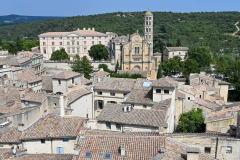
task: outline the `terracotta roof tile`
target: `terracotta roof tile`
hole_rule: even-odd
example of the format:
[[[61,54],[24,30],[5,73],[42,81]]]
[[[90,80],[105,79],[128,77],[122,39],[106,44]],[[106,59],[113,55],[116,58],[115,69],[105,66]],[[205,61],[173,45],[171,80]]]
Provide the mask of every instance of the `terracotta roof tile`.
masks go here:
[[[52,115],[50,114],[45,117],[40,119],[34,124],[23,132],[21,139],[25,140],[30,139],[52,138],[74,137],[76,137],[79,131],[83,126],[85,120],[83,118],[73,117],[61,117],[56,115]]]
[[[65,71],[61,72],[53,76],[53,79],[62,79],[66,80],[72,78],[80,76],[80,73],[69,71]]]

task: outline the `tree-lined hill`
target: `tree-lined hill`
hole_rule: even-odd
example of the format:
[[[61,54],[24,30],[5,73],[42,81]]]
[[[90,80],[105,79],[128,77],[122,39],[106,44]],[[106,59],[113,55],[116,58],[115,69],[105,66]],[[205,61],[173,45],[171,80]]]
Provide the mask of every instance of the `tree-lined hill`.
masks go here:
[[[43,20],[58,19],[62,18],[61,17],[57,17],[45,16],[30,16],[18,15],[12,14],[10,15],[0,16],[0,26],[6,25],[10,25],[23,23],[32,22]]]
[[[216,53],[220,52],[232,52],[233,48],[239,48],[240,52],[240,39],[231,35],[236,31],[235,23],[240,20],[240,12],[232,12],[186,13],[156,12],[154,12],[154,45],[155,51],[161,50],[163,46],[174,46],[179,39],[181,44],[188,47],[205,46],[209,46],[212,51]],[[75,30],[78,28],[82,28],[95,27],[97,31],[106,32],[106,31],[118,33],[120,35],[134,33],[137,29],[141,33],[143,33],[143,24],[144,20],[143,16],[144,12],[137,12],[133,13],[112,13],[96,15],[71,17],[51,20],[43,20],[34,22],[12,25],[0,26],[0,39],[14,40],[18,38],[27,37],[36,38],[41,33],[49,31],[68,31]]]

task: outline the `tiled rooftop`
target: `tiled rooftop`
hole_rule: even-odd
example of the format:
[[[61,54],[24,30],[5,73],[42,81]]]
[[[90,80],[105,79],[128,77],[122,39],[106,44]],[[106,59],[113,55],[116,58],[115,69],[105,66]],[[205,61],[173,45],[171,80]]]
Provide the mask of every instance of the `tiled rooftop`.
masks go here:
[[[165,77],[163,78],[158,79],[154,81],[153,80],[152,86],[155,87],[162,87],[173,88],[177,87],[178,84],[179,83],[172,78],[170,77]]]
[[[62,117],[55,115],[48,115],[45,117],[40,119],[34,124],[23,132],[21,139],[25,140],[30,139],[52,138],[74,137],[76,137],[81,128],[83,128],[83,125],[85,120],[81,118],[75,117]]]
[[[26,82],[31,83],[41,81],[41,77],[37,76],[33,70],[23,70],[23,72],[17,73],[17,80]]]
[[[104,107],[104,108],[98,117],[96,118],[98,121],[111,122],[123,124],[135,125],[153,127],[160,127],[166,126],[165,120],[165,116],[166,112],[161,110],[157,111],[158,110],[146,109],[133,109],[129,112],[125,112],[123,111],[123,107],[127,105],[121,104],[106,104]]]
[[[136,80],[131,79],[119,78],[105,78],[104,80],[98,83],[94,86],[94,90],[112,91],[117,91],[127,93],[129,93],[132,89]]]
[[[8,144],[15,143],[13,144],[20,143],[20,139],[22,132],[15,128],[3,128],[1,129],[0,130],[0,143],[6,144],[4,143]]]
[[[20,155],[9,159],[10,160],[72,160],[74,156],[75,155],[67,154],[22,154],[24,155]]]
[[[68,79],[80,76],[80,73],[75,72],[71,71],[63,71],[53,76],[53,79],[57,79],[68,80]]]
[[[145,136],[147,135],[141,135],[141,133],[136,133],[134,136],[133,133],[112,133],[102,132],[94,133],[94,131],[88,131],[86,132],[81,132],[80,134],[82,138],[83,139],[79,139],[78,143],[80,151],[79,160],[86,159],[86,153],[90,151],[92,158],[90,159],[94,160],[98,160],[103,159],[106,154],[110,155],[111,159],[116,160],[122,160],[123,158],[129,160],[149,160],[155,156],[159,150],[163,147],[164,143],[164,137],[160,136],[151,135]],[[119,153],[119,149],[120,145],[124,146],[126,151],[126,156],[122,157]]]

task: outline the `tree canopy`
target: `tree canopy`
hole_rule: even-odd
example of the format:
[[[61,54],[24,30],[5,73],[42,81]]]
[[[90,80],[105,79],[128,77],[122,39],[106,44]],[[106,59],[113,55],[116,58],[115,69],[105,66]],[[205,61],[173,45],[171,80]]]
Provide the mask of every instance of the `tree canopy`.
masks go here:
[[[210,65],[212,61],[212,54],[209,48],[207,47],[197,47],[195,48],[191,48],[188,54],[188,58],[191,59],[195,60],[198,63],[199,67],[204,68],[208,68]]]
[[[177,74],[182,72],[182,68],[183,64],[180,57],[179,57],[176,56],[172,58],[163,63],[162,67],[163,73],[165,76],[169,76]]]
[[[96,45],[94,45],[90,48],[89,52],[89,56],[94,60],[107,60],[109,58],[109,54],[107,49],[104,45],[100,44]]]
[[[181,114],[178,125],[176,130],[177,132],[192,133],[198,133],[205,132],[205,130],[204,117],[201,109],[197,108],[185,113]]]
[[[72,67],[71,67],[73,71],[83,74],[85,78],[89,79],[91,78],[91,74],[93,71],[93,67],[92,67],[90,62],[86,56],[85,56],[81,58],[77,55],[76,56],[74,59],[74,61]]]
[[[68,54],[66,53],[65,49],[62,48],[62,49],[54,51],[51,56],[50,60],[59,61],[65,60],[69,60],[70,59]]]

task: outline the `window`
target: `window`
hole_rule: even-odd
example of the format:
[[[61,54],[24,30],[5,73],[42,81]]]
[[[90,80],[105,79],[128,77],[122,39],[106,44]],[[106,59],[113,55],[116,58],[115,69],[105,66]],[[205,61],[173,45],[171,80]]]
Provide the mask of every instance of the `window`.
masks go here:
[[[62,37],[59,37],[59,39],[62,39]]]
[[[60,45],[62,45],[62,42],[60,42]]]
[[[56,153],[59,154],[64,154],[64,148],[62,147],[57,147],[56,149]]]
[[[75,48],[73,46],[72,51],[72,53],[75,53]]]
[[[47,45],[46,44],[46,42],[43,42],[43,46]]]
[[[46,48],[43,48],[43,53],[47,54],[46,53]]]
[[[92,45],[94,45],[94,41],[92,41]]]
[[[69,54],[70,52],[70,48],[68,46],[67,51]]]
[[[72,84],[74,84],[74,78],[72,78]]]
[[[67,45],[70,45],[70,42],[67,42]]]
[[[84,45],[88,44],[86,43],[88,42],[84,41]]]
[[[86,37],[83,38],[86,39]]]
[[[98,91],[100,92],[97,92],[98,95],[102,95],[102,92]]]
[[[110,92],[110,96],[115,96],[115,93],[114,92]]]
[[[188,100],[190,100],[190,97],[188,97]]]
[[[204,149],[205,153],[211,153],[211,147],[205,147]]]
[[[227,154],[232,153],[232,146],[227,146],[226,149],[226,153],[229,153]]]
[[[68,142],[70,140],[67,138],[63,138],[63,142]]]
[[[58,80],[58,84],[61,84],[61,80]]]
[[[106,122],[106,127],[107,129],[111,129],[111,123],[110,122]]]
[[[54,37],[51,38],[54,40]]]
[[[77,41],[77,45],[79,45],[79,41]]]
[[[99,44],[101,44],[101,41],[99,41]]]
[[[45,139],[41,139],[41,143],[45,143]]]
[[[202,95],[199,95],[199,98],[202,98]]]
[[[117,130],[121,130],[121,125],[120,124],[116,124],[116,128]]]
[[[112,158],[112,154],[110,153],[105,153],[104,155],[104,159],[107,160],[111,160]]]
[[[76,42],[72,41],[72,45],[75,45],[75,43]]]
[[[87,52],[87,48],[85,46],[84,48],[84,52]]]
[[[81,52],[80,51],[80,48],[77,48],[77,53]]]
[[[52,47],[52,52],[55,52],[55,47]]]
[[[140,51],[139,47],[135,47],[135,54],[139,54],[139,49]]]
[[[86,151],[85,156],[85,158],[92,158],[92,152],[88,151]]]
[[[161,89],[156,89],[156,93],[161,93]]]
[[[147,108],[147,106],[145,105],[143,105],[143,108]]]
[[[164,90],[164,94],[169,94],[169,90]]]
[[[53,43],[52,41],[52,45],[55,45],[54,41]]]

